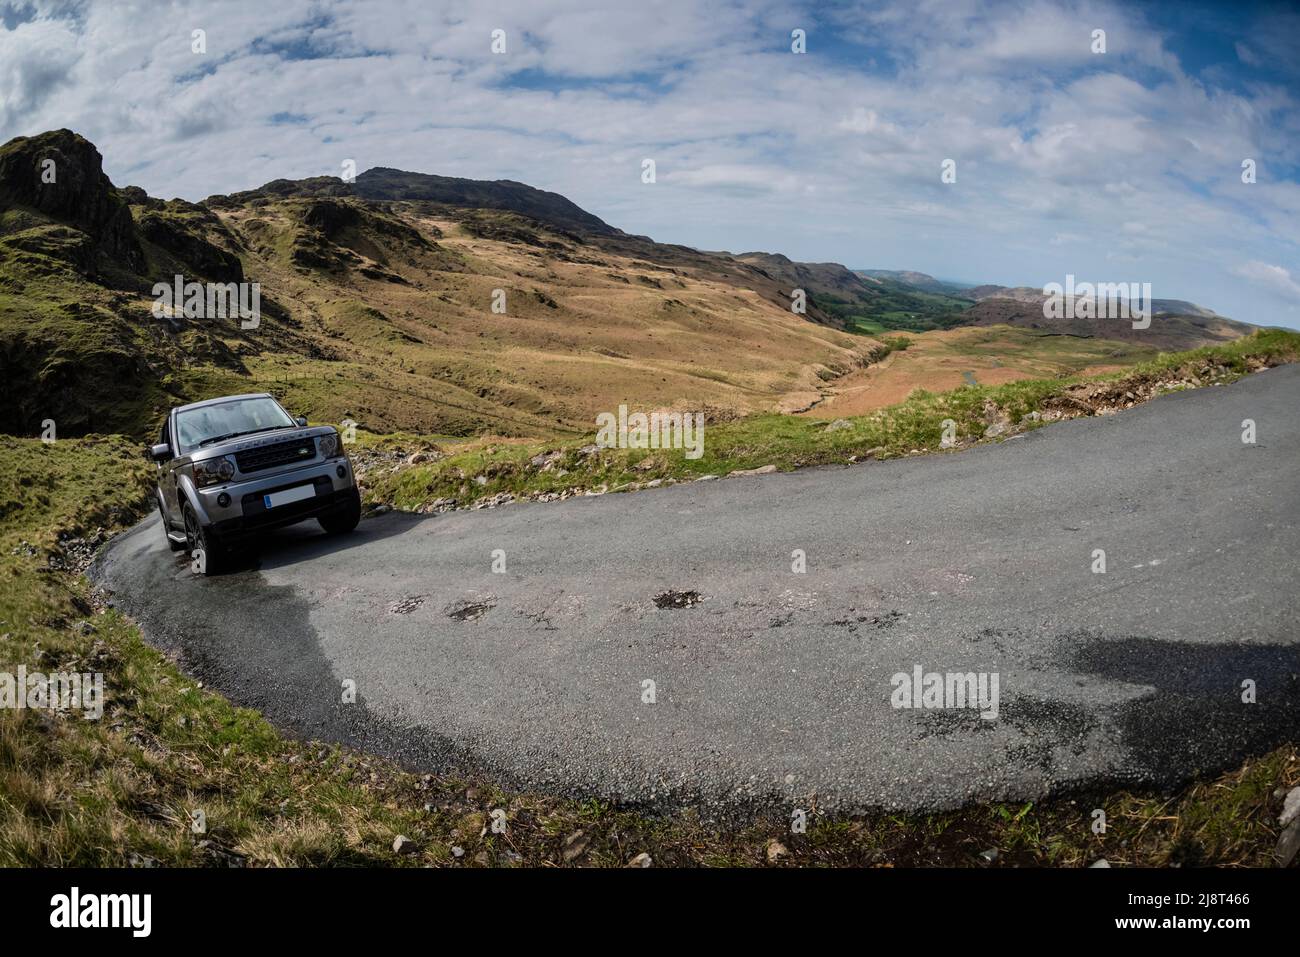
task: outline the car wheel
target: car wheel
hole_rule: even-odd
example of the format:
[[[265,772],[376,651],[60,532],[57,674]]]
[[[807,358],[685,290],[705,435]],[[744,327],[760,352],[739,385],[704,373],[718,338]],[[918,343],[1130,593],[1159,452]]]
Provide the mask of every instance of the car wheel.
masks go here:
[[[222,569],[226,556],[226,550],[208,528],[200,525],[196,514],[190,503],[186,502],[183,507],[186,537],[185,548],[190,555],[197,558],[194,553],[201,548],[203,555],[202,573],[208,575],[216,574]]]
[[[354,530],[359,522],[361,513],[361,505],[359,492],[354,486],[351,490],[351,494],[346,500],[346,505],[330,515],[318,517],[318,521],[325,532],[332,535],[346,533]]]
[[[169,548],[173,552],[178,552],[186,549],[186,541],[177,542],[168,534],[169,530],[169,525],[164,507],[161,498],[158,502],[159,513],[162,520],[162,528],[164,536]]]

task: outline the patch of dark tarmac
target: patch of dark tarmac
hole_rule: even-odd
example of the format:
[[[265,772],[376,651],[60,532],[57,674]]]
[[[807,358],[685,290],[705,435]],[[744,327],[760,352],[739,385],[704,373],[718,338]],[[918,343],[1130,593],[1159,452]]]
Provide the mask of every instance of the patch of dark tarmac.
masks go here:
[[[392,604],[388,609],[391,614],[400,615],[409,614],[423,604],[424,600],[424,596],[408,596]]]
[[[1201,774],[1218,772],[1300,738],[1300,645],[1238,642],[1222,644],[1160,640],[1138,637],[1111,639],[1088,636],[1064,645],[1070,670],[1128,684],[1149,687],[1150,692],[1103,713],[1117,728],[1138,781],[1163,786],[1174,785]],[[1246,681],[1253,682],[1254,702],[1244,701]],[[1076,722],[1075,716],[1058,716],[1047,720]]]
[[[943,708],[919,711],[918,716],[918,723],[921,729],[921,736],[925,738],[934,737],[946,738],[955,735],[964,735],[990,731],[996,728],[998,722],[982,718],[977,709],[961,708]]]
[[[686,591],[677,591],[669,590],[656,595],[653,600],[657,608],[664,609],[680,609],[694,606],[703,600],[703,596],[697,591],[690,590]]]
[[[449,618],[460,621],[475,621],[485,616],[496,604],[495,599],[467,601],[462,600],[451,603],[444,610],[444,614]]]

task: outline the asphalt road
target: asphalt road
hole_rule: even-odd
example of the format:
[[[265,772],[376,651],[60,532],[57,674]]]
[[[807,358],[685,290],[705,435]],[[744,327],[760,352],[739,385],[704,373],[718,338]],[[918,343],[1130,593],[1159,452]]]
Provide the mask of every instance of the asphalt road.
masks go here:
[[[1055,424],[1018,439],[953,454],[700,483],[641,492],[425,517],[390,514],[367,520],[347,539],[326,539],[312,523],[275,534],[246,568],[213,580],[195,577],[166,547],[155,516],[112,542],[92,572],[141,623],[147,636],[207,683],[297,734],[350,743],[428,770],[477,765],[518,786],[657,805],[692,802],[720,810],[782,802],[797,807],[939,807],[1124,783],[1173,784],[1300,735],[1300,365],[1255,374],[1233,385],[1166,396],[1118,415]],[[990,721],[971,708],[894,708],[891,675],[924,671],[998,675],[998,716]],[[658,608],[654,598],[667,590],[698,591],[704,600],[684,608]],[[358,703],[340,703],[343,681],[356,681]],[[1243,445],[1241,423],[1257,422],[1258,443]],[[1107,571],[1094,573],[1094,549],[1105,549]],[[806,552],[806,573],[792,571],[795,549]],[[505,552],[505,573],[492,572],[495,549]],[[1255,682],[1255,704],[1242,703],[1246,680]]]

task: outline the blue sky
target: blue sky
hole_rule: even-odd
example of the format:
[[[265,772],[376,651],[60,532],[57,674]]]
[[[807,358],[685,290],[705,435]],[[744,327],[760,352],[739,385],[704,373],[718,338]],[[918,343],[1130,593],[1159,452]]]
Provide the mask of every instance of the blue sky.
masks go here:
[[[113,181],[191,199],[255,186],[274,178],[340,173],[344,161],[487,179],[510,178],[562,193],[620,229],[708,249],[779,251],[797,259],[918,270],[949,278],[1041,286],[1071,273],[1085,280],[1151,282],[1155,297],[1192,299],[1238,319],[1300,327],[1300,10],[1285,4],[1025,2],[798,3],[673,0],[652,3],[539,0],[438,3],[402,0],[323,4],[298,0],[208,3],[0,2],[0,139],[68,126],[98,143]],[[793,29],[807,31],[807,53],[790,51]],[[643,159],[656,161],[656,183],[641,182]],[[941,183],[941,163],[956,163],[956,183]],[[1240,181],[1245,159],[1256,162],[1257,182]],[[493,30],[505,31],[506,53],[491,52]],[[191,34],[202,29],[207,50],[193,53]],[[1106,52],[1092,52],[1095,30],[1105,30]]]

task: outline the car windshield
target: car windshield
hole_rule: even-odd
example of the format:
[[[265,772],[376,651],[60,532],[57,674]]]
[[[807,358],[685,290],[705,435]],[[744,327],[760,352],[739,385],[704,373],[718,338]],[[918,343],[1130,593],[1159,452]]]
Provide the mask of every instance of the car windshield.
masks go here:
[[[182,453],[187,453],[212,439],[294,426],[295,422],[274,399],[267,396],[233,400],[177,413],[177,430]]]

